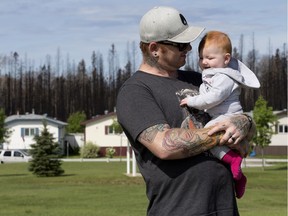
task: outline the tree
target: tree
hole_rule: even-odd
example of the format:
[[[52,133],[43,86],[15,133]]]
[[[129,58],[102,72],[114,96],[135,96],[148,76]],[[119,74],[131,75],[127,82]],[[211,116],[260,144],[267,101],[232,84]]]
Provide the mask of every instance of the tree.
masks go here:
[[[253,112],[253,118],[255,122],[257,131],[253,139],[253,140],[256,145],[257,146],[261,147],[262,162],[262,166],[264,170],[264,148],[270,144],[271,142],[271,137],[273,133],[273,126],[276,124],[277,120],[276,116],[273,113],[272,107],[267,107],[267,102],[261,95],[256,102],[255,105]]]
[[[71,113],[81,111],[85,112],[87,119],[89,119],[96,115],[101,115],[106,111],[113,111],[116,104],[117,93],[124,82],[135,72],[137,64],[138,52],[137,43],[133,42],[131,46],[128,43],[127,50],[127,62],[122,69],[119,63],[119,57],[123,58],[117,51],[113,43],[109,49],[107,62],[104,61],[105,57],[99,52],[92,52],[91,65],[87,64],[83,59],[79,61],[75,60],[71,61],[68,53],[66,61],[63,59],[59,47],[54,58],[48,54],[43,64],[36,66],[33,59],[18,55],[18,52],[12,52],[8,55],[0,56],[0,94],[1,96],[0,105],[5,111],[6,116],[18,113],[28,113],[33,110],[39,114],[44,114],[66,122]],[[255,102],[260,94],[268,101],[268,105],[273,107],[274,110],[281,110],[287,108],[287,46],[284,42],[283,48],[272,50],[269,42],[269,55],[260,55],[256,49],[254,42],[254,35],[253,33],[251,46],[249,46],[248,54],[244,55],[244,35],[240,35],[239,45],[233,49],[233,56],[244,62],[255,74],[258,78],[261,84],[261,88],[256,90],[248,89],[244,88],[241,94],[241,102],[244,111],[249,111],[253,109]],[[187,57],[187,63],[183,69],[198,71],[198,54],[195,48]],[[104,69],[106,64],[108,68]]]
[[[33,158],[29,166],[29,171],[34,172],[32,173],[40,177],[47,177],[58,176],[64,173],[64,171],[61,167],[61,161],[59,160],[60,154],[59,155],[60,151],[59,145],[58,143],[53,141],[54,139],[52,134],[48,132],[47,125],[47,124],[44,120],[43,124],[44,128],[40,136],[38,135],[35,136],[34,139],[36,142],[35,144],[31,145],[32,149],[31,148],[30,152]]]
[[[80,123],[86,120],[86,115],[83,111],[81,112],[77,112],[73,113],[69,116],[68,121],[67,132],[70,133],[83,133],[84,131],[84,126]]]
[[[123,130],[121,126],[118,122],[118,120],[117,122],[114,118],[112,125],[111,123],[110,127],[114,133],[119,134],[120,134],[124,131]]]
[[[3,108],[0,108],[0,144],[5,143],[3,142],[7,142],[5,141],[10,137],[11,131],[8,130],[5,126],[5,117],[6,119],[5,113]]]

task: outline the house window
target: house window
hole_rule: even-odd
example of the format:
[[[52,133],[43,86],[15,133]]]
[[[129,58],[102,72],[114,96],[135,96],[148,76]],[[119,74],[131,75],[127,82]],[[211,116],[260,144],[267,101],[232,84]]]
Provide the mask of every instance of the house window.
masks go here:
[[[278,125],[278,133],[288,133],[288,125]]]
[[[28,136],[32,136],[39,135],[39,129],[37,128],[21,128],[21,137]]]
[[[105,135],[114,134],[114,131],[112,126],[105,126]]]
[[[35,136],[36,134],[36,129],[38,128],[30,128],[30,136]]]
[[[28,128],[23,129],[25,130],[25,136],[29,136],[30,134],[30,129]]]

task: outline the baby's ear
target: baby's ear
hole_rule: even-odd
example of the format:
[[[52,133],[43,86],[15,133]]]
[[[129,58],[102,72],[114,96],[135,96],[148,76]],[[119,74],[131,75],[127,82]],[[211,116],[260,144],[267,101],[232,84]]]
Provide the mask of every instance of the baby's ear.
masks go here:
[[[225,55],[224,64],[227,66],[231,59],[231,57],[230,53],[226,53]]]

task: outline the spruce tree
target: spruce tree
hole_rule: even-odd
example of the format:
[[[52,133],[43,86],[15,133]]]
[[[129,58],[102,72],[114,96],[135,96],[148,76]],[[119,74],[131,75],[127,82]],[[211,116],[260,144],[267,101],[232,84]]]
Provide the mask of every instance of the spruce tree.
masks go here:
[[[36,142],[35,144],[31,145],[32,149],[31,148],[30,152],[33,158],[29,166],[29,171],[34,172],[32,173],[40,177],[45,177],[58,176],[64,173],[64,171],[61,167],[61,161],[59,160],[60,154],[60,148],[58,143],[54,141],[53,135],[48,131],[46,122],[43,122],[44,129],[43,130],[40,135],[41,136],[37,135],[33,138]]]
[[[7,141],[7,140],[10,136],[12,131],[11,131],[5,127],[5,117],[6,119],[5,113],[3,108],[0,108],[0,148],[2,148],[3,143]]]

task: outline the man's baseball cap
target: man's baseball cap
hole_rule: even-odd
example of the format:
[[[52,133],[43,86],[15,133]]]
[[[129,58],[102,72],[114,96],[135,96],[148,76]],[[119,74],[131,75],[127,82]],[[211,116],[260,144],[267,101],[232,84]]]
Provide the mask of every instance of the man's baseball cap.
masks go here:
[[[189,43],[195,40],[204,30],[204,28],[200,27],[189,26],[184,16],[180,12],[175,9],[171,7],[162,6],[158,6],[153,8],[146,13],[142,18],[140,22],[140,38],[142,42],[147,43],[161,41],[169,41],[179,43]]]

